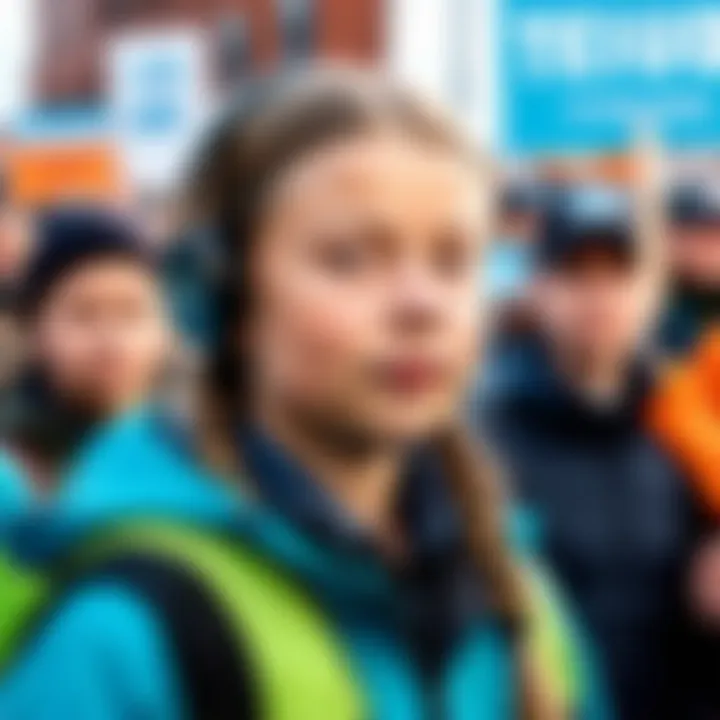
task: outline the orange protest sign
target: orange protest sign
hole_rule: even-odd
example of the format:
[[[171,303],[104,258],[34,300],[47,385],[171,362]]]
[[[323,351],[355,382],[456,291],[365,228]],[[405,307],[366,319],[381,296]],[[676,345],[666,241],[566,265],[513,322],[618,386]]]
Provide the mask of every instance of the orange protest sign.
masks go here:
[[[652,144],[640,144],[624,153],[559,158],[542,161],[538,167],[540,176],[550,181],[565,182],[598,182],[626,186],[632,186],[640,182],[655,181],[661,178],[649,178],[648,174],[654,176],[661,173],[663,156]]]
[[[7,178],[10,195],[18,203],[32,207],[77,200],[114,201],[123,193],[123,181],[120,161],[112,144],[102,140],[79,140],[70,142],[66,141],[27,143],[18,145],[9,153]]]

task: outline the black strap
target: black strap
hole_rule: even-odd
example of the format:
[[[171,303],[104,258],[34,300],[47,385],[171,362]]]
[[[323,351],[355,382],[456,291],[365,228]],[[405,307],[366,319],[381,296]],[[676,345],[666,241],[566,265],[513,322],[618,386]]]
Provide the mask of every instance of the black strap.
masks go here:
[[[175,660],[186,695],[191,720],[256,720],[259,716],[257,705],[257,686],[244,644],[238,641],[237,630],[230,626],[217,607],[217,602],[208,589],[180,564],[166,558],[149,556],[145,553],[128,553],[113,558],[92,568],[83,578],[83,582],[111,579],[133,590],[152,606],[162,620],[175,653]]]

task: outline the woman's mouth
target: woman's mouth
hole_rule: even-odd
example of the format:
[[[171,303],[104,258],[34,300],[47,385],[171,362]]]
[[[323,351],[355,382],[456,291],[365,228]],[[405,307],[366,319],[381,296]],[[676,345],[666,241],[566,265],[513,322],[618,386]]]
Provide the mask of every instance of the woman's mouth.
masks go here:
[[[414,394],[434,389],[442,382],[445,375],[444,365],[437,361],[424,358],[408,358],[389,361],[379,364],[377,375],[382,385],[393,392],[405,394]]]

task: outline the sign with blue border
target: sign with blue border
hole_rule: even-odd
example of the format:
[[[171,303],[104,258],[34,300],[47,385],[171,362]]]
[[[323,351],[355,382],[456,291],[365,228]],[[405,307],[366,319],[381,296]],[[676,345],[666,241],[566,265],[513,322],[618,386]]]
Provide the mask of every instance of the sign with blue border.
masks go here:
[[[178,28],[154,32],[139,31],[116,36],[110,44],[108,52],[108,108],[115,136],[131,178],[136,186],[161,189],[173,187],[184,171],[184,166],[212,105],[207,62],[208,40],[200,30]]]

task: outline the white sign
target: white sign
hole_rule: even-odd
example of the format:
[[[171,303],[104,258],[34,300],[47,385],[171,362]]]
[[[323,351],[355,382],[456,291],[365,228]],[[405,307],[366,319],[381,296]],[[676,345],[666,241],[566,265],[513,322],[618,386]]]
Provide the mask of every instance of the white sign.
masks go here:
[[[212,105],[207,60],[207,42],[201,31],[189,29],[155,32],[139,32],[120,36],[111,41],[108,52],[108,94],[111,122],[132,182],[138,187],[158,189],[170,187],[177,182],[183,170],[188,154],[195,142]]]

